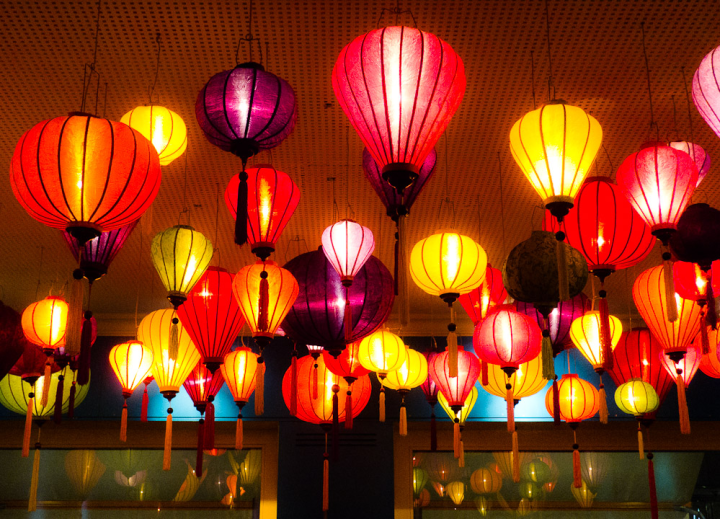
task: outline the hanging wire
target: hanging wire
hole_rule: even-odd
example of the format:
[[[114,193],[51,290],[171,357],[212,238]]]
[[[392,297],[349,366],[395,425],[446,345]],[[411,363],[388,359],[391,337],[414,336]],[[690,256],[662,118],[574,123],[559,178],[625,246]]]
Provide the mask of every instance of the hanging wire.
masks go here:
[[[333,222],[339,221],[339,216],[340,212],[338,204],[337,204],[335,187],[335,183],[336,177],[327,177],[327,181],[331,183],[332,187],[333,209],[332,218]]]
[[[500,152],[497,153],[498,161],[498,169],[500,189],[501,220],[502,236],[502,258],[505,259],[506,249],[505,229],[504,214],[504,207],[503,184],[503,178],[502,163],[501,159]]]
[[[649,63],[646,49],[644,25],[645,21],[641,22],[642,46],[644,59],[646,70],[648,92],[650,112],[651,121],[650,122],[650,131],[655,127],[656,135],[656,140],[660,141],[659,140],[659,127],[655,121],[654,114],[654,110],[652,94],[650,74]]]
[[[136,331],[139,327],[138,320],[138,312],[139,308],[140,290],[141,284],[138,280],[136,294],[135,312],[134,317]],[[140,232],[139,246],[138,253],[138,266],[137,264],[138,272],[138,279],[142,263],[142,256],[143,234],[144,233]]]
[[[555,100],[555,87],[554,83],[552,62],[551,49],[550,26],[549,9],[548,0],[545,0],[546,28],[547,50],[549,71],[548,82],[548,99],[551,101]]]
[[[347,165],[346,163],[346,218],[355,218],[355,213],[350,202],[350,174],[351,164],[350,141],[350,133],[351,131],[349,123],[347,126],[346,139]]]
[[[534,51],[530,50],[531,64],[531,87],[533,103],[533,110],[537,109],[536,108],[536,99],[535,84],[534,61]]]
[[[248,33],[238,39],[236,50],[236,64],[240,64],[239,56],[241,43],[244,41],[248,44],[249,62],[253,62],[253,42],[257,42],[260,54],[260,62],[262,62],[262,46],[259,38],[255,38],[252,33],[253,17],[253,0],[249,0]]]
[[[41,245],[40,248],[41,249],[40,256],[38,271],[38,280],[37,282],[35,296],[35,300],[39,299],[38,298],[39,289],[41,282],[41,277],[43,264],[44,250],[44,246]]]
[[[414,27],[417,29],[418,25],[413,13],[411,9],[403,10],[400,7],[400,2],[397,0],[395,8],[382,8],[379,16],[376,22],[376,28],[379,28],[381,22],[385,14],[395,15],[395,25],[397,26],[399,23],[399,17],[404,14],[409,14],[413,22]]]
[[[153,95],[155,90],[159,75],[160,65],[161,49],[160,40],[160,33],[157,33],[155,41],[157,46],[156,68],[154,80],[152,85],[149,91],[149,105],[153,105]],[[159,97],[157,102],[159,103]]]
[[[694,137],[692,119],[692,111],[691,107],[690,96],[687,82],[685,74],[685,70],[684,67],[681,67],[681,71],[682,75],[684,88],[685,92],[688,111],[688,119],[690,135],[690,142],[694,144]]]
[[[178,217],[178,225],[180,225],[180,220],[183,214],[189,213],[189,208],[187,206],[187,186],[188,176],[187,172],[188,166],[188,160],[189,152],[185,152],[185,159],[186,157],[184,168],[184,181],[183,196],[182,207]],[[189,224],[189,214],[188,215],[188,226]]]
[[[216,181],[216,208],[215,229],[215,233],[213,245],[214,245],[214,252],[217,253],[218,267],[221,263],[220,258],[220,248],[218,245],[218,238],[219,216],[219,211],[220,189],[220,185]]]
[[[608,151],[603,142],[601,145],[605,154],[605,155],[610,167],[610,172],[608,176],[608,177],[613,178],[614,178],[615,172],[613,163],[611,159]]]
[[[107,101],[108,86],[108,82],[105,82],[104,95],[103,115],[103,119],[104,118],[106,117]]]
[[[671,94],[671,98],[673,109],[673,129],[675,140],[680,140],[679,135],[677,121],[677,111],[676,107],[675,96]],[[673,139],[669,139],[667,140],[671,140]]]
[[[96,114],[97,112],[97,99],[99,95],[100,74],[97,72],[96,68],[98,48],[102,0],[98,0],[96,24],[96,29],[94,47],[93,59],[92,63],[86,63],[84,66],[83,88],[81,106],[81,112],[85,112],[86,100],[92,82],[93,76],[96,77]]]

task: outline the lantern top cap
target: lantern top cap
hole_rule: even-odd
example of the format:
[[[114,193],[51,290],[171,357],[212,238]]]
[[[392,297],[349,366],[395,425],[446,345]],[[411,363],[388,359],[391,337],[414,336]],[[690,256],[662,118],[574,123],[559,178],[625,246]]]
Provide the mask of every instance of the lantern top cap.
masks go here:
[[[179,224],[177,225],[172,227],[171,229],[185,229],[193,231],[195,230],[192,226],[183,224]]]
[[[272,260],[268,260],[270,259],[266,260],[257,260],[255,263],[255,265],[276,266],[278,266],[277,263]]]
[[[563,374],[561,378],[564,379],[579,379],[579,378],[578,374],[574,373],[571,373],[567,374]]]
[[[241,68],[246,69],[252,69],[256,70],[265,71],[265,70],[264,66],[256,62],[250,61],[246,62],[236,65],[235,69]]]
[[[79,117],[83,117],[100,118],[99,116],[89,113],[80,111],[72,111],[68,113],[68,117],[78,116]]]
[[[48,300],[63,300],[64,302],[64,298],[62,296],[56,295],[49,295],[43,299]]]
[[[226,273],[229,271],[228,270],[222,267],[216,266],[209,266],[206,271],[208,272],[210,271],[217,272],[221,272]]]
[[[554,100],[550,100],[546,105],[564,105],[568,104],[567,101],[560,99],[552,99]]]
[[[640,147],[641,150],[654,147],[662,147],[669,148],[669,147],[666,142],[662,141],[655,141],[649,140],[651,141],[646,141],[641,144]]]
[[[593,176],[591,177],[587,177],[584,182],[584,184],[589,184],[595,182],[604,182],[610,184],[616,184],[612,178],[608,176]]]

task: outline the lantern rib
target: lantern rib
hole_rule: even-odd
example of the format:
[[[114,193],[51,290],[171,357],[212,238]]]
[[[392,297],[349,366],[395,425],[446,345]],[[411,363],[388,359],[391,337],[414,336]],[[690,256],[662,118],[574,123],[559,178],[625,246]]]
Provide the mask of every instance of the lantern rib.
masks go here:
[[[407,157],[407,152],[411,147],[410,142],[412,134],[412,130],[418,103],[420,85],[424,67],[425,43],[424,33],[419,30],[420,42],[420,56],[418,62],[418,71],[417,69],[418,79],[415,88],[415,93],[412,106],[405,145],[405,152],[406,158],[405,162],[408,162]],[[420,131],[416,138],[416,143],[412,147],[411,157],[415,155],[415,151],[417,147],[417,140],[419,139]],[[399,85],[402,86],[402,81]],[[411,186],[415,184],[416,180]],[[400,143],[400,138],[398,142]]]
[[[371,110],[373,122],[375,126],[376,134],[380,135],[380,130],[376,112],[375,111],[375,103],[372,102],[368,85],[364,59],[363,58],[365,50],[365,41],[369,33],[363,37],[363,41],[360,45],[360,57],[359,61],[365,88],[365,92],[368,98],[369,104]],[[384,57],[382,51],[382,47],[384,39],[384,33],[386,29],[383,29],[381,39],[380,37],[381,55],[381,66],[384,66]],[[387,158],[387,151],[385,148],[385,144],[381,138],[380,143],[383,149],[383,153]],[[393,160],[392,147],[390,150],[390,158],[389,162]],[[368,132],[371,136],[373,134],[368,125]],[[385,78],[383,73],[383,95]],[[362,113],[359,104],[356,105],[361,114]]]
[[[541,198],[544,200],[549,197],[540,177],[539,173],[531,159],[522,136],[522,127],[528,114],[525,114],[520,120],[517,126],[518,130],[518,140],[522,146],[522,150],[525,155],[525,159],[530,166],[535,178],[535,182],[533,182],[528,170],[523,170],[526,175],[530,179],[531,183],[537,185],[542,192]],[[540,108],[539,120],[540,132],[543,149],[543,157],[547,163],[546,157],[545,156],[544,139],[542,131],[542,113],[544,106]],[[511,145],[511,151],[516,158],[516,162],[520,163],[519,156]],[[552,186],[552,180],[550,180],[551,184]]]
[[[267,119],[265,125],[259,130],[255,134],[254,138],[261,136],[271,125],[275,119],[280,102],[282,98],[282,84],[279,77],[274,77],[277,83],[276,92],[277,92],[275,105],[270,115]],[[258,142],[264,142],[273,138],[284,131],[288,123],[293,118],[291,117],[286,121],[285,125],[281,126],[277,132],[266,136],[266,137],[258,139]],[[248,131],[250,126],[249,116],[248,118]]]
[[[64,121],[61,127],[58,140],[58,160],[57,164],[58,182],[60,186],[63,200],[67,209],[70,214],[71,219],[76,220],[74,213],[70,207],[66,196],[62,179],[62,164],[61,155],[66,126],[73,117],[71,116]],[[38,177],[44,190],[45,188],[40,171],[40,153],[42,141],[41,140],[45,127],[44,127],[38,142],[37,153]],[[55,204],[51,201],[47,191],[45,191],[49,201],[55,208]],[[58,208],[61,218],[66,217]],[[85,166],[83,161],[83,171]]]
[[[388,104],[387,95],[387,84],[385,68],[385,54],[384,50],[385,42],[385,33],[388,28],[383,28],[380,39],[380,62],[382,82],[382,90],[384,109],[384,116],[390,150],[391,160],[396,162],[394,147],[391,125],[390,125]],[[400,52],[398,57],[401,67],[401,61],[403,37],[403,27],[401,27],[400,36]],[[398,121],[398,126],[401,126],[401,118]],[[400,160],[398,152],[398,163]],[[403,98],[401,94],[399,98]]]
[[[116,137],[112,123],[106,119],[110,132],[111,140],[109,148],[110,150],[110,156],[108,162],[108,169],[102,193],[98,201],[95,205],[95,208],[89,218],[90,222],[94,219],[100,221],[116,208],[123,197],[132,178],[138,153],[138,147],[137,136],[135,130],[130,130],[133,137],[133,146],[132,161],[126,182],[120,194],[110,208],[100,218],[95,218],[105,198],[110,180],[113,167],[113,163],[115,155],[115,143]],[[82,200],[81,215],[84,211],[84,194]],[[83,166],[83,188],[85,184],[84,178],[85,172]],[[87,134],[86,132],[85,147],[87,144]],[[148,172],[150,163],[148,162]],[[146,174],[145,180],[148,178]]]

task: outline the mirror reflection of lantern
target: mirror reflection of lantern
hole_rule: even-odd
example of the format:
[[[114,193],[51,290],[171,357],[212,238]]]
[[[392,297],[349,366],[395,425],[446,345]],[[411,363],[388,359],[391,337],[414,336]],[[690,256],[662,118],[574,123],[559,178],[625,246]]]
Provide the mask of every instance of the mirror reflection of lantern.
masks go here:
[[[413,492],[416,497],[418,497],[424,488],[427,483],[428,479],[428,473],[423,469],[419,467],[413,468]]]
[[[102,463],[93,450],[74,450],[69,452],[65,457],[65,471],[76,492],[84,500],[105,472],[106,466]]]
[[[480,496],[475,499],[475,503],[478,513],[483,517],[487,516],[489,508],[488,499],[484,496]]]
[[[461,481],[453,481],[447,485],[447,493],[455,505],[459,505],[463,502],[465,495],[465,484]]]
[[[202,476],[198,476],[192,467],[188,462],[188,472],[184,481],[173,499],[173,501],[179,502],[192,500],[205,479],[207,475],[207,469],[203,472]]]
[[[549,469],[550,473],[548,480],[544,483],[543,488],[544,491],[549,493],[553,491],[556,487],[559,475],[559,469],[557,463],[556,464],[548,453],[544,453],[540,455],[539,454],[538,459],[547,465]]]
[[[519,482],[519,470],[517,475],[518,477],[517,481],[515,481],[515,473],[513,467],[516,465],[515,460],[515,454],[511,451],[503,451],[499,452],[493,452],[493,457],[503,478],[511,479],[516,482]],[[530,460],[532,454],[525,452],[519,452],[517,455],[517,465],[522,466]]]
[[[582,508],[591,508],[594,500],[597,494],[590,491],[589,487],[585,481],[583,481],[581,487],[577,488],[573,485],[571,485],[570,489],[573,496]]]
[[[611,467],[611,460],[608,454],[597,452],[584,452],[581,456],[582,479],[591,491],[596,492],[599,488],[609,472]]]
[[[423,489],[420,493],[414,500],[414,508],[422,508],[428,506],[430,503],[431,498],[430,493],[427,489]]]
[[[481,468],[476,470],[471,474],[470,481],[470,485],[473,492],[483,495],[486,494],[493,494],[499,492],[502,487],[502,476],[495,471],[488,468]]]
[[[449,482],[459,476],[460,470],[452,454],[437,452],[432,452],[427,454],[423,463],[432,485],[436,492],[440,497],[444,497],[446,493],[446,487]]]

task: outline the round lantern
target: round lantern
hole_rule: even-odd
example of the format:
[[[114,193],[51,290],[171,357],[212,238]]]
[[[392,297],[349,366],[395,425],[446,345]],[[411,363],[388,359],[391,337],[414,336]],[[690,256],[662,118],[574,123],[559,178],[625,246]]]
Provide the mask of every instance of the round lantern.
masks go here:
[[[434,488],[440,497],[445,497],[445,488],[449,481],[461,476],[461,471],[454,459],[449,453],[443,453],[437,452],[435,453],[429,453],[426,457],[423,463],[432,484]]]
[[[128,225],[102,233],[97,237],[90,240],[81,248],[71,234],[65,231],[63,236],[74,257],[83,273],[84,277],[88,279],[90,283],[103,276],[107,273],[110,264],[115,258],[138,223],[137,219]]]
[[[698,179],[695,187],[697,188],[705,177],[709,171],[711,163],[710,157],[704,149],[700,145],[685,141],[678,141],[676,142],[671,142],[667,145],[677,150],[687,153],[693,160],[698,170]]]
[[[502,476],[495,471],[484,467],[476,470],[471,474],[470,481],[471,489],[478,494],[493,494],[499,492],[502,487]]]
[[[709,271],[713,261],[720,259],[720,246],[716,242],[716,237],[720,231],[720,211],[704,203],[695,203],[687,207],[680,217],[677,223],[677,232],[673,234],[670,244],[672,251],[679,260],[697,263],[703,271]]]
[[[527,481],[534,483],[542,487],[551,477],[551,469],[545,462],[538,458],[536,458],[523,465],[522,470],[522,478]],[[539,490],[535,493],[539,493]]]
[[[244,161],[263,150],[271,149],[281,143],[293,130],[297,114],[295,94],[291,86],[284,80],[266,71],[259,63],[250,62],[240,64],[233,69],[215,74],[198,94],[195,107],[196,118],[208,141],[212,144],[239,157]]]
[[[201,416],[199,421],[195,473],[201,475],[203,474],[203,450],[212,451],[215,447],[215,411],[214,400],[224,383],[223,375],[218,371],[211,372],[202,362],[198,362],[182,385],[190,397],[196,409]]]
[[[297,279],[299,286],[299,293],[283,324],[283,328],[289,336],[300,343],[321,345],[334,354],[338,354],[346,345],[344,326],[345,292],[341,279],[321,249],[298,255],[284,266]],[[353,284],[348,289],[353,323],[352,334],[348,343],[356,342],[375,331],[388,317],[392,309],[394,299],[392,275],[378,258],[371,256],[354,277]]]
[[[102,232],[122,227],[140,218],[158,193],[161,175],[158,155],[151,143],[135,130],[124,124],[86,114],[73,114],[41,122],[23,134],[15,149],[11,164],[11,186],[16,197],[28,214],[45,225],[67,231],[82,245]]]
[[[235,445],[237,451],[243,449],[243,435],[242,410],[252,394],[256,387],[257,373],[259,367],[258,360],[258,356],[247,347],[243,346],[226,355],[223,362],[220,367],[222,371],[222,376],[225,380],[233,396],[233,398],[239,410],[236,426],[236,434]]]
[[[696,107],[705,121],[716,134],[720,137],[720,85],[719,87],[720,75],[717,71],[720,66],[720,53],[716,47],[704,57],[694,75],[692,85],[692,90],[693,100]]]
[[[564,101],[555,100],[525,115],[514,124],[510,132],[510,146],[514,159],[542,200],[545,205],[560,221],[572,206],[576,195],[589,171],[602,142],[602,130],[598,121],[580,108],[566,104]]]
[[[151,253],[153,263],[163,284],[168,292],[168,298],[176,309],[186,300],[187,296],[208,267],[213,255],[213,246],[201,233],[186,225],[177,225],[157,234],[152,240]]]
[[[384,381],[388,373],[399,369],[403,364],[407,356],[407,349],[400,337],[386,330],[379,330],[362,339],[358,352],[359,361],[364,368],[376,372],[381,383],[379,402],[379,421],[385,422],[385,396]]]
[[[300,190],[287,173],[275,169],[271,164],[258,164],[246,170],[247,178],[247,240],[251,247],[251,251],[261,259],[266,259],[275,249],[278,240],[297,207],[300,200]],[[240,183],[239,173],[231,178],[225,192],[225,203],[234,218],[237,218],[238,195]]]
[[[462,433],[465,427],[465,423],[471,412],[478,398],[478,391],[474,386],[463,404],[462,408],[458,411],[451,408],[447,400],[444,396],[442,392],[438,392],[437,398],[442,408],[453,422],[457,421],[459,428],[459,438],[455,441],[457,442],[454,446],[454,455],[458,460],[459,468],[465,467],[464,444],[462,438]]]
[[[545,492],[553,492],[557,484],[559,476],[559,471],[556,461],[555,463],[548,453],[545,453],[538,456],[538,459],[548,466],[550,471],[550,475],[549,478],[542,487]]]
[[[127,421],[128,415],[127,400],[135,389],[150,373],[154,360],[152,351],[142,343],[138,341],[131,341],[114,346],[109,353],[110,365],[120,383],[124,402],[122,410],[121,421],[120,441],[125,442],[127,438]]]
[[[443,133],[460,104],[465,90],[466,82],[463,63],[451,46],[436,36],[413,28],[397,26],[377,29],[356,38],[342,50],[335,64],[332,75],[333,90],[343,110],[375,161],[382,170],[382,177],[396,189],[399,195],[418,178],[421,167]]]
[[[717,346],[720,341],[720,337],[718,335],[718,330],[713,330],[709,327],[707,331],[709,342],[709,349],[708,353],[702,355],[702,356],[699,368],[703,373],[712,378],[720,378],[720,358],[718,354]]]
[[[447,484],[447,494],[451,499],[455,505],[459,505],[463,502],[465,495],[465,484],[461,481],[455,481]]]
[[[555,413],[555,406],[559,406],[559,417],[571,426],[574,435],[573,456],[573,479],[575,488],[580,488],[582,483],[579,446],[577,441],[576,430],[581,421],[591,418],[599,411],[600,399],[598,391],[593,385],[579,378],[577,374],[564,374],[558,383],[557,397],[552,389],[546,393],[545,403],[548,413],[553,417]]]
[[[244,325],[244,321],[238,305],[232,290],[233,276],[225,269],[218,267],[209,267],[189,294],[187,300],[178,308],[178,317],[200,354],[204,365],[213,373],[217,370],[226,354],[230,352],[231,347]]]
[[[47,419],[53,415],[57,400],[53,400],[44,405],[34,396],[43,391],[46,381],[45,376],[39,376],[32,384],[22,383],[28,379],[10,373],[0,380],[0,403],[9,410],[21,415],[27,415],[29,406],[31,411],[31,415],[37,419]],[[89,384],[79,387],[74,397],[74,405],[78,406],[83,402],[89,391]],[[60,400],[63,414],[70,409],[70,389],[65,389]],[[58,386],[61,372],[53,372],[50,378],[49,389],[51,393],[55,394]]]
[[[642,149],[626,158],[617,171],[617,182],[628,201],[650,228],[652,233],[666,245],[672,233],[676,228],[678,220],[690,199],[697,183],[698,172],[695,164],[688,154],[657,142],[650,142],[643,145]]]
[[[505,399],[507,395],[507,384],[512,385],[513,399],[517,401],[523,398],[534,395],[546,387],[548,382],[542,375],[542,359],[538,356],[526,363],[520,364],[510,378],[498,364],[487,364],[487,384],[481,384],[482,388],[491,394],[499,397]]]
[[[187,128],[182,118],[176,113],[162,106],[150,105],[148,106],[140,106],[128,112],[121,118],[121,122],[131,127],[152,143],[159,156],[159,162],[161,166],[167,165],[179,157],[187,150]]]
[[[388,372],[381,384],[400,393],[401,397],[399,425],[399,433],[402,437],[407,435],[407,415],[405,403],[405,399],[410,390],[421,385],[428,378],[428,365],[425,356],[419,352],[410,348],[406,345],[406,354],[404,362],[398,369]]]
[[[615,394],[615,403],[622,412],[633,415],[639,418],[646,414],[655,412],[659,406],[660,402],[658,395],[652,385],[639,379],[632,379],[617,387]]]
[[[467,293],[460,296],[459,300],[464,309],[472,321],[475,326],[486,317],[488,313],[494,306],[502,304],[508,297],[507,293],[502,283],[502,274],[500,270],[494,268],[488,264],[484,281],[480,286]]]

